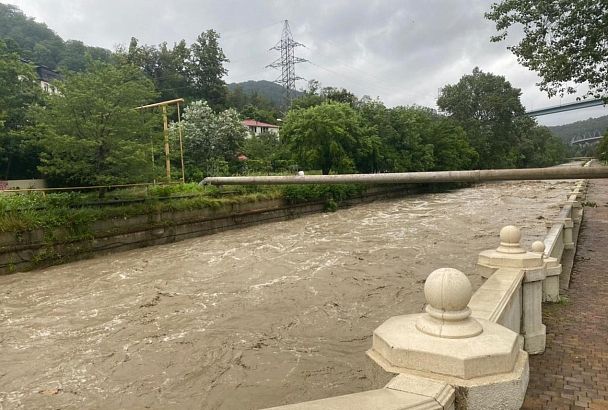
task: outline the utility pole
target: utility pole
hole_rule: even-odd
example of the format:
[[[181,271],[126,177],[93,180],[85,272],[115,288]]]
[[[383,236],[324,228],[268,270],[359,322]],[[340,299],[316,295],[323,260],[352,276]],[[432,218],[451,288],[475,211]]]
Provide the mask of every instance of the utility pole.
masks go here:
[[[168,118],[167,111],[167,106],[175,104],[177,106],[178,120],[178,131],[180,147],[180,153],[182,177],[181,176],[182,183],[185,183],[185,178],[182,135],[181,120],[180,103],[184,103],[184,99],[178,98],[179,99],[170,100],[138,107],[135,108],[139,110],[162,107],[163,125],[164,146],[166,169],[166,174],[167,182],[171,183],[171,168],[170,159],[169,136]],[[151,158],[154,164],[154,157]]]
[[[169,139],[169,134],[167,113],[167,109],[166,105],[162,105],[163,125],[164,149],[165,153],[166,171],[167,182],[171,182],[171,169],[170,162]]]
[[[275,82],[282,86],[285,91],[285,96],[287,104],[291,102],[296,81],[297,80],[303,79],[295,74],[295,63],[308,62],[308,60],[297,57],[295,57],[294,50],[297,47],[305,45],[293,40],[293,39],[288,20],[285,20],[283,27],[281,39],[271,50],[279,51],[281,55],[272,63],[266,66],[272,68],[281,68],[281,75]]]

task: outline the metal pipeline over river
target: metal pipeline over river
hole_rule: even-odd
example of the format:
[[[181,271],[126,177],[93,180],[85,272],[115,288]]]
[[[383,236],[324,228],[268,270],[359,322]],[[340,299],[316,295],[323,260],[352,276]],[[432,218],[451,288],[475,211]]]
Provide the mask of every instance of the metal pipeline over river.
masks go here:
[[[343,183],[376,184],[425,183],[456,182],[475,182],[521,180],[587,179],[608,178],[608,167],[575,167],[569,166],[565,167],[514,169],[504,169],[453,171],[423,172],[360,174],[321,175],[273,176],[214,177],[208,177],[201,180],[201,185],[274,185],[297,184],[339,184]]]

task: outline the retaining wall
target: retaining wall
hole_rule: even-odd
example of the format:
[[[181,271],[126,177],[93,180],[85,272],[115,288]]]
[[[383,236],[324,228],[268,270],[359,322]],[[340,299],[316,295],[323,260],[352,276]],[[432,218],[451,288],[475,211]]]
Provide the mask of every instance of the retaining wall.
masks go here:
[[[300,204],[289,204],[282,200],[265,200],[256,202],[231,204],[218,208],[206,208],[187,211],[169,212],[114,219],[95,221],[85,228],[85,234],[75,235],[67,230],[60,228],[47,231],[41,229],[17,232],[0,232],[0,274],[6,274],[114,252],[149,246],[169,243],[241,227],[245,227],[262,223],[286,220],[324,211],[326,205],[325,200]],[[342,201],[339,206],[349,206],[382,198],[394,197],[428,191],[432,189],[448,189],[446,184],[439,186],[402,185],[398,186],[370,188],[360,197]]]

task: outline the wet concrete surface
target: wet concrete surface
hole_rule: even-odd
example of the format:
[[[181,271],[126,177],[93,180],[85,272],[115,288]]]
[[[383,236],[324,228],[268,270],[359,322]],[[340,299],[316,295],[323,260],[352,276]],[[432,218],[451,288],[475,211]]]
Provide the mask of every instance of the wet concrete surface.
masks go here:
[[[482,280],[473,272],[478,252],[497,246],[500,227],[513,223],[523,229],[525,246],[545,236],[545,221],[555,216],[573,182],[559,181],[488,183],[446,193],[426,194],[375,202],[330,213],[236,230],[162,246],[130,251],[46,269],[0,277],[0,409],[27,408],[54,409],[98,408],[253,409],[356,392],[383,386],[391,375],[373,372],[364,351],[370,347],[372,331],[391,315],[420,312],[424,303],[422,291],[425,276],[438,267],[455,267],[467,273],[476,288]]]

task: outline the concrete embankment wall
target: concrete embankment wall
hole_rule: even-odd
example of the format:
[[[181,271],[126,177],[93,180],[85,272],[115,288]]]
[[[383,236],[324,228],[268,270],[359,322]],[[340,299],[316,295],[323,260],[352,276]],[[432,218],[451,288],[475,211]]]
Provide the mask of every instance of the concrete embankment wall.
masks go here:
[[[125,219],[114,219],[95,221],[84,229],[85,233],[76,236],[64,229],[45,230],[41,229],[17,232],[0,232],[0,274],[6,274],[114,252],[168,243],[261,223],[286,220],[324,211],[326,205],[325,200],[300,204],[289,204],[282,200],[266,200],[256,202],[232,204],[217,208],[206,208],[188,211],[170,212],[136,216]],[[360,197],[343,201],[340,206],[349,206],[382,198],[394,197],[440,189],[447,189],[447,185],[401,185],[399,186],[370,188]]]

